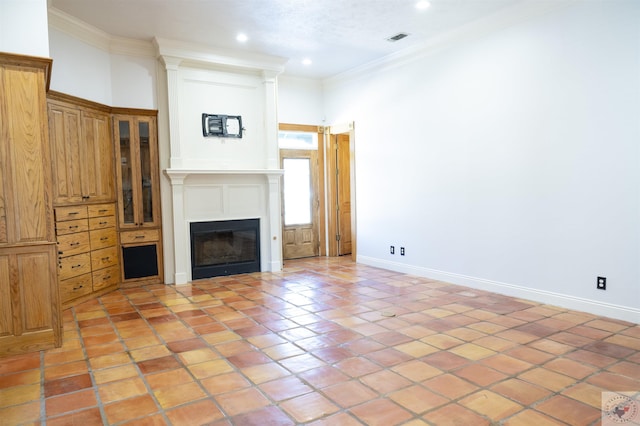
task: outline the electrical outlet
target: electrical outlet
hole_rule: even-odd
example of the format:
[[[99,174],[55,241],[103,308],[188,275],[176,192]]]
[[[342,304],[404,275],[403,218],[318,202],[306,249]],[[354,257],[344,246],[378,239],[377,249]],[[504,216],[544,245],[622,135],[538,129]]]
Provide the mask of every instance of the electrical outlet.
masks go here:
[[[391,245],[393,246],[390,246],[390,254],[394,255],[395,253],[395,246]]]
[[[597,277],[597,289],[604,290],[606,290],[606,277]]]
[[[402,247],[400,249],[400,255],[403,256],[405,255],[405,249],[406,248]]]

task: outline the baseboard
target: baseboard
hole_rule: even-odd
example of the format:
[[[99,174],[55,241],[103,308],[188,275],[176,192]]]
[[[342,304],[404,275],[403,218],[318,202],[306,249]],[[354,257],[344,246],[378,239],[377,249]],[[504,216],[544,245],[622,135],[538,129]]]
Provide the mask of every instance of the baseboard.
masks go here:
[[[630,322],[637,323],[640,316],[640,310],[624,306],[605,303],[598,301],[510,284],[438,270],[393,262],[366,256],[357,256],[357,262],[367,265],[441,281],[496,293],[569,309],[586,312],[592,314]]]

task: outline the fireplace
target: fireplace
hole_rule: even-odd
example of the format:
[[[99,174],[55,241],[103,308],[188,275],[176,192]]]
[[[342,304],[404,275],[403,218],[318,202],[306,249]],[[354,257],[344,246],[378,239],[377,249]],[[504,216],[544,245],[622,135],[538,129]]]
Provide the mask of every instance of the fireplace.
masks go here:
[[[191,261],[192,279],[197,279],[244,273],[260,272],[260,219],[245,219],[243,220],[235,220],[196,222],[190,222],[191,248]]]

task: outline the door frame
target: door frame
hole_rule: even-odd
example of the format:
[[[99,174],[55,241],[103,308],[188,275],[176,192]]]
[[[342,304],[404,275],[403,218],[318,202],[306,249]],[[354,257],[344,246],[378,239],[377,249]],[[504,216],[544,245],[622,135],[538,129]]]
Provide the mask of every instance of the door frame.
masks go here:
[[[319,202],[318,224],[317,225],[319,246],[319,256],[327,256],[326,229],[326,212],[325,189],[325,150],[323,149],[325,137],[325,128],[321,126],[308,125],[284,123],[279,123],[279,131],[296,131],[313,133],[317,133],[318,141],[317,157],[318,163],[317,165],[318,191],[317,195]],[[282,215],[281,222],[284,231],[284,208],[282,208]],[[278,157],[280,162],[280,149],[278,149]],[[284,194],[282,194],[281,199],[284,200]]]
[[[337,135],[344,134],[348,134],[349,138],[349,154],[350,172],[349,179],[350,185],[351,217],[351,234],[352,246],[351,259],[355,262],[357,257],[356,218],[356,211],[357,207],[356,203],[355,166],[355,126],[353,121],[345,124],[338,124],[325,128],[325,153],[327,160],[327,195],[328,205],[331,206],[328,210],[328,255],[333,257],[338,256],[338,242],[336,238],[338,223],[337,211],[333,206],[337,197],[337,168],[335,152],[335,144],[337,139]]]

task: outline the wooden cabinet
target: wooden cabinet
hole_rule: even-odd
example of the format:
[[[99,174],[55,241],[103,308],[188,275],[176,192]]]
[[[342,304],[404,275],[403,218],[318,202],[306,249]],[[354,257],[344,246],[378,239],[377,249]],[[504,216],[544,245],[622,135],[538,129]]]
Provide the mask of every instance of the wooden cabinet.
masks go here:
[[[115,157],[111,131],[111,107],[52,91],[48,96],[47,107],[50,130],[50,143],[53,168],[53,186],[55,213],[56,235],[58,246],[58,278],[63,308],[67,307],[117,288],[121,275],[118,251],[118,235],[116,227]]]
[[[116,145],[116,153],[119,211],[119,225],[121,230],[141,228],[152,228],[160,226],[159,191],[159,183],[156,118],[152,116],[139,116],[115,115],[113,119]]]
[[[53,187],[55,205],[63,205],[88,202],[108,202],[115,201],[115,184],[113,162],[114,157],[110,129],[110,115],[107,107],[58,93],[50,93],[48,97],[48,111],[54,182]]]
[[[61,345],[62,339],[59,296],[56,279],[55,249],[52,214],[50,158],[47,133],[46,90],[48,85],[51,60],[47,59],[0,53],[0,355],[38,350]]]
[[[11,354],[44,349],[60,346],[62,342],[60,308],[57,283],[55,277],[55,243],[44,245],[27,245],[19,247],[0,247],[0,354]]]
[[[58,277],[60,285],[60,292],[63,308],[78,302],[116,288],[120,281],[120,274],[115,213],[115,203],[108,204],[80,205],[55,208],[59,268]]]
[[[6,179],[4,176],[5,172],[5,168],[3,159],[2,152],[0,152],[0,244],[8,244],[7,227],[7,217],[6,204],[5,200],[6,196],[4,186],[4,180]]]
[[[157,134],[155,110],[142,115],[138,109],[137,114],[117,114],[113,116],[113,130],[115,145],[118,200],[118,223],[120,231],[123,283],[159,283],[163,281],[161,231],[159,184],[159,169],[157,145]]]

